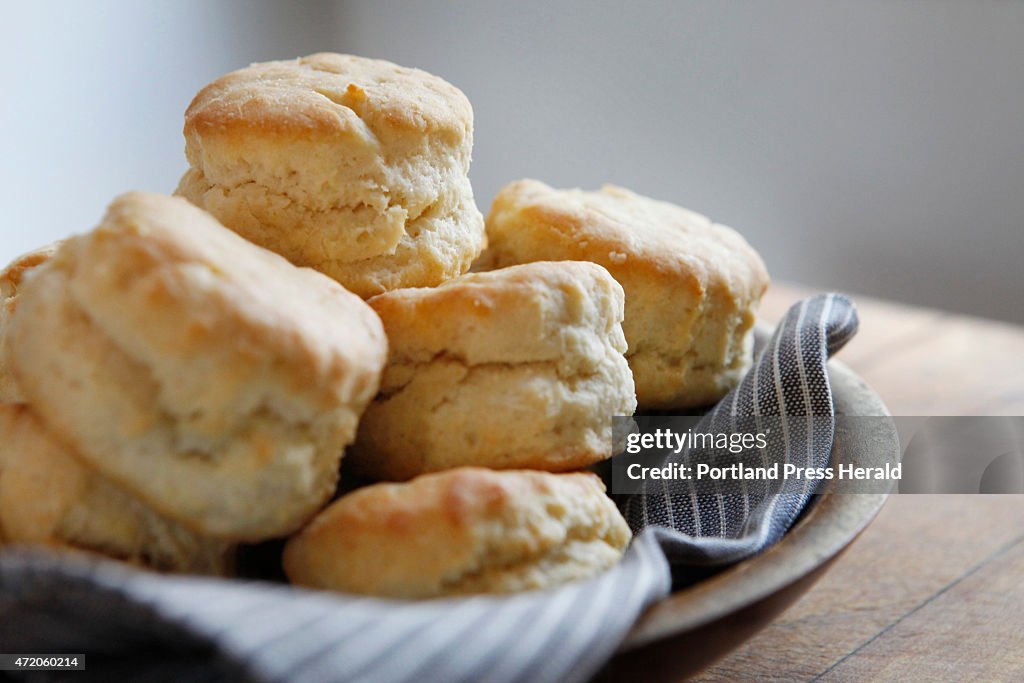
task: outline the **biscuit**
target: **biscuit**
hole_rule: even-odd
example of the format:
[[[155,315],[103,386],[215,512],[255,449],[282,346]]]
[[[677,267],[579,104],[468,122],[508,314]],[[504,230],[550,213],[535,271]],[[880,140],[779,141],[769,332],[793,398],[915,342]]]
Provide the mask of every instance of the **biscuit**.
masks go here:
[[[86,550],[162,571],[226,575],[232,566],[233,546],[227,542],[204,537],[157,513],[123,489],[79,463],[66,446],[51,436],[26,406],[0,405],[0,520],[0,530],[8,543]]]
[[[531,471],[495,471],[477,468],[463,468],[423,476],[404,484],[376,484],[342,497],[317,516],[309,526],[287,543],[284,554],[284,569],[292,583],[315,588],[398,598],[422,598],[481,593],[502,593],[547,588],[594,576],[618,562],[630,540],[630,530],[613,502],[606,496],[600,479],[591,473],[555,474]]]
[[[342,449],[354,436],[359,416],[376,392],[386,355],[386,340],[378,317],[362,300],[314,270],[296,268],[277,255],[250,244],[183,199],[132,192],[116,199],[95,231],[69,240],[22,286],[16,311],[9,321],[8,360],[20,388],[37,416],[90,466],[160,511],[201,533],[232,540],[253,541],[289,534],[314,514],[334,493]]]
[[[17,258],[0,272],[0,403],[21,403],[22,397],[5,362],[6,328],[7,320],[13,312],[17,304],[17,294],[23,280],[29,271],[46,262],[56,250],[57,245],[53,244],[25,254]]]
[[[382,61],[325,52],[296,60],[259,63],[223,76],[201,90],[186,111],[184,133],[190,167],[176,191],[243,236],[286,257],[295,264],[319,269],[364,298],[400,286],[433,286],[466,270],[485,245],[483,220],[474,203],[468,174],[472,145],[473,112],[463,92],[432,74]],[[432,252],[430,261],[410,256],[424,250]]]
[[[530,468],[557,471],[577,469],[612,456],[611,416],[632,414],[636,404],[632,377],[624,355],[627,346],[622,332],[623,292],[603,267],[585,262],[531,263],[486,273],[470,274],[435,288],[396,290],[368,300],[381,318],[389,339],[389,357],[380,392],[368,408],[345,464],[358,474],[374,479],[405,480],[422,473],[469,465],[506,469]]]
[[[699,214],[610,185],[597,192],[553,189],[538,181],[524,180],[508,184],[496,197],[487,220],[489,247],[481,259],[479,269],[498,268],[531,261],[584,260],[603,264],[626,291],[624,330],[640,408],[657,409],[684,408],[713,403],[736,385],[752,363],[752,332],[756,308],[770,281],[761,258],[738,233]]]

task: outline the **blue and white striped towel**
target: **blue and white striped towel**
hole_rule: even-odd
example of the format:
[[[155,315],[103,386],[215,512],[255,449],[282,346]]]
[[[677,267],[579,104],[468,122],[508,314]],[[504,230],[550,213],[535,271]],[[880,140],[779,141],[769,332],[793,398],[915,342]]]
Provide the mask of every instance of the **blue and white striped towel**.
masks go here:
[[[504,597],[487,596],[415,603],[325,594],[275,584],[154,575],[104,561],[67,560],[43,553],[0,552],[0,651],[11,653],[86,653],[87,671],[71,673],[76,681],[145,680],[316,682],[362,680],[379,682],[470,681],[584,681],[593,675],[612,655],[642,610],[671,591],[670,566],[722,566],[759,552],[783,536],[812,494],[798,485],[778,492],[750,489],[745,496],[724,498],[711,489],[694,489],[682,495],[653,492],[628,498],[623,511],[638,534],[621,564],[596,578],[556,589]],[[852,336],[858,324],[853,304],[844,297],[828,293],[793,306],[745,379],[704,418],[702,429],[722,432],[739,418],[777,415],[825,418],[811,421],[789,420],[782,457],[824,467],[831,453],[833,403],[825,369],[826,359]],[[701,457],[685,451],[680,457]]]

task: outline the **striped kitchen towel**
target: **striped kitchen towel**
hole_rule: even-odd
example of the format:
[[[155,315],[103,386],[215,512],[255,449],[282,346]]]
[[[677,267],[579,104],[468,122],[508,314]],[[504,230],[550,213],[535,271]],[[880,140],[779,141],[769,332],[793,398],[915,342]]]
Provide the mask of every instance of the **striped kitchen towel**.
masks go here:
[[[751,487],[741,495],[724,495],[712,488],[654,489],[627,497],[622,508],[637,534],[622,563],[594,579],[550,590],[502,597],[490,596],[414,602],[326,594],[269,583],[155,575],[105,561],[18,551],[0,552],[0,651],[8,653],[86,653],[86,670],[66,673],[68,680],[225,681],[311,682],[346,681],[404,682],[451,681],[586,681],[613,653],[643,609],[670,593],[672,567],[727,565],[765,549],[785,533],[813,493],[804,486],[785,484],[781,490]],[[841,296],[827,293],[793,306],[740,385],[710,411],[700,425],[707,431],[729,430],[739,420],[788,415],[780,458],[824,467],[831,455],[833,404],[824,364],[852,336],[858,324],[853,303]],[[676,458],[700,459],[701,453],[683,450]]]

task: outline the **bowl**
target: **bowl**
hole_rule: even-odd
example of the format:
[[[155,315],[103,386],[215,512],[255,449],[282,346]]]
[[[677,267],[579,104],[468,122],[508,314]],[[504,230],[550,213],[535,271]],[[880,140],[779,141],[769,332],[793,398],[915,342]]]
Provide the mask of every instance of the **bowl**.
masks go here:
[[[603,680],[678,681],[707,667],[756,633],[805,593],[870,523],[884,503],[888,493],[828,493],[817,494],[794,525],[771,549],[675,592],[649,608],[636,623],[614,657],[597,678]],[[895,427],[890,420],[851,420],[837,425],[831,460],[874,468],[899,458],[899,444]],[[837,415],[864,416],[886,416],[890,414],[881,399],[854,372],[838,361],[829,362],[829,373]]]

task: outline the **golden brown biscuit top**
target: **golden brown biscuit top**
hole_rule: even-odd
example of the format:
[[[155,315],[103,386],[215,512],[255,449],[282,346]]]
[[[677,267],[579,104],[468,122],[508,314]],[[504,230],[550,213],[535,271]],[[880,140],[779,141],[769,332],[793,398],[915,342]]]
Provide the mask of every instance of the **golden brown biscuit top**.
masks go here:
[[[593,261],[606,266],[613,275],[634,273],[658,279],[672,279],[676,285],[686,281],[696,295],[713,286],[724,284],[732,290],[754,299],[759,298],[768,284],[768,275],[762,260],[741,235],[728,227],[714,223],[707,217],[669,203],[648,198],[616,186],[604,186],[600,191],[556,190],[537,180],[520,180],[505,186],[496,197],[487,220],[488,236],[498,265],[507,264],[509,255],[541,259],[555,257]],[[524,250],[535,252],[531,254],[518,253]]]
[[[135,192],[114,199],[100,225],[91,233],[66,241],[47,267],[65,272],[73,298],[82,309],[125,352],[166,376],[165,390],[176,393],[194,390],[206,401],[216,400],[207,386],[214,382],[227,398],[256,376],[274,377],[285,394],[315,396],[329,406],[348,399],[339,394],[373,392],[373,387],[350,387],[351,382],[366,382],[371,374],[363,369],[380,367],[386,354],[386,342],[378,316],[361,300],[324,275],[307,268],[297,268],[279,256],[246,241],[182,198]],[[186,375],[182,368],[196,369]]]
[[[468,534],[481,540],[489,539],[495,531],[491,523],[501,520],[518,527],[518,511],[548,515],[575,526],[601,528],[603,520],[600,515],[577,514],[589,498],[594,497],[605,507],[605,486],[596,475],[586,472],[559,475],[529,470],[498,472],[485,468],[465,467],[419,477],[407,483],[385,483],[364,487],[342,498],[314,520],[304,533],[310,536],[332,532],[332,527],[349,531],[365,526],[398,537],[417,534],[425,527],[446,529],[455,536]],[[547,502],[550,497],[559,498],[566,508],[546,507],[537,503]],[[490,539],[499,543],[505,539],[499,536]]]
[[[402,67],[386,61],[331,53],[321,53],[293,60],[258,63],[222,76],[201,90],[186,111],[185,135],[195,132],[202,136],[234,133],[280,137],[346,136],[386,138],[411,132],[451,137],[454,145],[471,137],[473,113],[469,101],[459,89],[440,78],[421,70]]]
[[[338,588],[358,592],[411,597],[427,597],[457,590],[460,583],[489,572],[509,571],[543,561],[553,552],[574,542],[622,550],[630,541],[631,533],[598,477],[591,473],[554,474],[524,470],[493,471],[481,468],[461,468],[421,476],[404,484],[378,484],[360,489],[335,501],[285,547],[284,569],[293,581],[303,585]]]
[[[426,361],[440,354],[468,364],[559,361],[567,356],[594,355],[593,350],[579,347],[605,339],[617,346],[626,347],[620,324],[623,317],[624,295],[621,287],[602,266],[588,262],[561,261],[530,263],[487,272],[468,274],[434,288],[412,288],[396,290],[371,298],[368,302],[379,314],[387,332],[394,362],[405,360]]]

